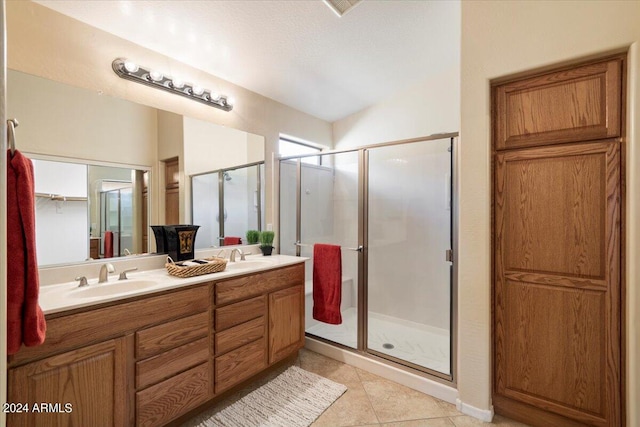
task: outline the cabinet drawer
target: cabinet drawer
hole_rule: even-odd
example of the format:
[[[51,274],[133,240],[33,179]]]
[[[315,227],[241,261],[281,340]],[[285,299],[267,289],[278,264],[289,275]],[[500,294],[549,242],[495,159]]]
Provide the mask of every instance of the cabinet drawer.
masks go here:
[[[196,367],[163,382],[136,393],[136,426],[140,427],[161,426],[205,402],[209,399],[211,390],[210,367],[209,363],[204,363]]]
[[[216,355],[222,354],[265,336],[265,329],[266,327],[265,316],[252,320],[224,331],[216,333],[215,338],[215,351]]]
[[[284,287],[299,283],[304,283],[304,264],[300,263],[292,266],[286,267],[280,269],[242,277],[217,283],[215,287],[215,303],[219,305],[256,296]]]
[[[209,312],[204,312],[198,314],[169,322],[160,325],[145,329],[136,333],[136,356],[138,359],[152,356],[208,335],[209,329]]]
[[[243,380],[262,370],[266,367],[266,340],[264,338],[239,348],[215,359],[215,390],[216,394],[229,388],[239,383]]]
[[[163,380],[208,360],[209,354],[209,339],[206,337],[193,342],[136,363],[136,388],[141,389]]]
[[[67,350],[119,336],[151,324],[189,315],[209,308],[210,285],[203,285],[190,289],[167,293],[163,295],[146,298],[126,303],[53,318],[47,317],[47,334],[45,343],[41,346],[31,347],[23,347],[20,352],[10,358],[10,362],[13,366]]]
[[[215,327],[216,331],[221,331],[248,321],[261,316],[266,315],[266,296],[261,296],[249,300],[240,302],[220,308],[215,310]]]

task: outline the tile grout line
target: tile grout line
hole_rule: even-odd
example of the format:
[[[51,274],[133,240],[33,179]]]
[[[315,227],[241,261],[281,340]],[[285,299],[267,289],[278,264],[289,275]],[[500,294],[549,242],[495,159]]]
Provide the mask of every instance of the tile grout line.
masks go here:
[[[369,395],[369,394],[364,386],[364,383],[358,371],[358,368],[354,367],[355,372],[362,387],[364,391],[370,406],[376,418],[378,425],[382,424],[379,418],[375,408],[373,404]]]

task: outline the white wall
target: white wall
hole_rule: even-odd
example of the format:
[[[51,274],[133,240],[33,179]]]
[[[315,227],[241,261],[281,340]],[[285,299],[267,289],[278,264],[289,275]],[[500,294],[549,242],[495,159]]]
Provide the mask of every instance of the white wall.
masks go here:
[[[640,281],[640,227],[637,220],[640,216],[640,152],[638,131],[640,124],[640,1],[591,1],[585,2],[563,1],[514,2],[500,1],[462,1],[461,108],[461,157],[459,299],[459,374],[458,385],[461,400],[470,406],[488,411],[491,406],[490,297],[491,291],[490,236],[490,80],[536,68],[629,47],[627,102],[626,237],[626,317],[625,328],[626,348],[627,426],[640,426],[640,291],[637,286]]]
[[[55,194],[70,197],[83,197],[85,201],[55,201],[40,197],[36,198],[36,246],[39,265],[48,265],[81,261],[88,258],[89,242],[89,210],[87,196],[87,165],[47,161],[34,159],[35,193]]]
[[[460,124],[460,72],[458,66],[429,78],[362,111],[333,123],[334,140],[336,149],[341,149],[397,140],[407,139],[431,135],[437,133],[458,132]]]
[[[200,226],[196,235],[195,249],[207,248],[220,245],[218,238],[220,234],[218,218],[219,215],[218,174],[207,174],[194,177],[192,188],[194,204],[193,207],[193,224]]]

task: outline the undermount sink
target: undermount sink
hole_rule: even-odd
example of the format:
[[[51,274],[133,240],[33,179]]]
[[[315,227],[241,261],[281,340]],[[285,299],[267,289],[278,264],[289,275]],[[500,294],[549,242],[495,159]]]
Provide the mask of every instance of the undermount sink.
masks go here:
[[[132,292],[142,290],[156,285],[158,282],[151,280],[124,280],[119,282],[109,283],[95,284],[75,290],[70,295],[76,298],[89,298],[114,295]]]
[[[227,263],[226,269],[229,270],[247,269],[260,268],[267,267],[273,265],[271,261],[253,260],[248,261],[238,261],[231,263]]]

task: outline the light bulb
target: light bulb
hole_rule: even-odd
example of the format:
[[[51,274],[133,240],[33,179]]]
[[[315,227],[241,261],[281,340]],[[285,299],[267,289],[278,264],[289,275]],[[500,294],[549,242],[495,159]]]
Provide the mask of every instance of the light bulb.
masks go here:
[[[130,61],[125,61],[124,63],[124,67],[126,71],[130,73],[134,73],[138,71],[139,70],[139,66],[135,63]]]
[[[219,93],[215,92],[212,91],[209,96],[212,101],[219,101],[219,100],[221,96]]]
[[[163,78],[163,74],[157,71],[153,71],[152,69],[149,74],[150,79],[157,82],[161,81]]]
[[[233,106],[235,103],[235,98],[231,97],[227,97],[226,100],[226,104],[230,106]]]
[[[174,78],[171,82],[171,85],[173,88],[180,89],[184,87],[185,83],[184,81],[178,78]]]
[[[201,95],[204,93],[204,88],[199,86],[193,86],[191,90],[193,94],[200,96]]]

